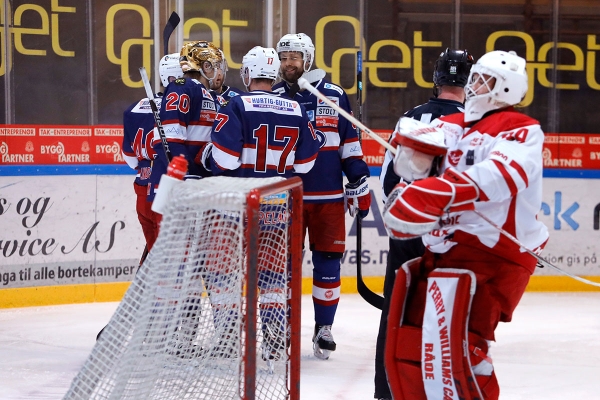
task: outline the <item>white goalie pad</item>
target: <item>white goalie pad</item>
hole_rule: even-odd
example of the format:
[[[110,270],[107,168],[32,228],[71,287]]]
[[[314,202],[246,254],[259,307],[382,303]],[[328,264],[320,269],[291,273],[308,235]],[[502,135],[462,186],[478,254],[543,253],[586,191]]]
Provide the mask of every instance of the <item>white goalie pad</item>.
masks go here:
[[[473,372],[468,351],[468,324],[471,304],[476,288],[476,278],[472,271],[460,269],[436,269],[428,276],[425,308],[422,331],[422,344],[421,363],[422,375],[427,399],[472,400],[484,398],[478,385]]]
[[[395,128],[393,142],[399,146],[394,159],[394,172],[408,182],[428,177],[433,165],[436,156],[441,156],[446,154],[447,150],[445,143],[443,130],[414,119],[406,117],[401,117]]]

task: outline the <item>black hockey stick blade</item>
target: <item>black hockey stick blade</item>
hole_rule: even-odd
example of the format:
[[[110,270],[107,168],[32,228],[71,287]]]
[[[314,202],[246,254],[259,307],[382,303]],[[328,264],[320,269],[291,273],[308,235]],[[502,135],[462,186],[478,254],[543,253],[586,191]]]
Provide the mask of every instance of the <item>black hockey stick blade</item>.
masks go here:
[[[362,267],[361,262],[362,254],[362,222],[359,216],[356,216],[357,232],[357,290],[363,299],[372,306],[382,311],[384,301],[383,297],[375,293],[367,286],[363,280],[362,275]]]
[[[164,55],[168,54],[168,45],[170,37],[180,22],[180,18],[177,13],[173,11],[168,20],[164,28],[163,33]]]

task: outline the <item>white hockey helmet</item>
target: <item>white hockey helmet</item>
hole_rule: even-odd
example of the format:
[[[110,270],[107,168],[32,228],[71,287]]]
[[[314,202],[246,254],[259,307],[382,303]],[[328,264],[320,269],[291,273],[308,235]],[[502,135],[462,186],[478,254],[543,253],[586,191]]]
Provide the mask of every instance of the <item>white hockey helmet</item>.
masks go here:
[[[165,88],[169,84],[172,79],[169,78],[177,79],[183,76],[183,72],[181,68],[179,60],[181,54],[177,53],[171,53],[173,54],[168,54],[161,58],[159,65],[159,73],[162,84]]]
[[[242,64],[240,71],[240,75],[245,86],[249,87],[251,79],[265,79],[276,80],[278,76],[280,65],[280,61],[274,48],[266,48],[259,46],[255,46],[243,57]]]
[[[469,81],[465,87],[466,98],[465,109],[465,122],[477,121],[487,112],[509,106],[518,104],[526,95],[528,88],[528,78],[526,70],[526,60],[519,56],[513,51],[508,52],[502,51],[492,51],[484,55],[472,66],[469,77]],[[484,93],[477,93],[478,88],[481,83],[487,87],[488,91]]]
[[[315,48],[311,39],[309,36],[303,33],[299,33],[295,34],[286,34],[280,39],[277,45],[277,53],[286,52],[300,52],[303,54],[304,66],[304,71],[310,70],[314,60]]]

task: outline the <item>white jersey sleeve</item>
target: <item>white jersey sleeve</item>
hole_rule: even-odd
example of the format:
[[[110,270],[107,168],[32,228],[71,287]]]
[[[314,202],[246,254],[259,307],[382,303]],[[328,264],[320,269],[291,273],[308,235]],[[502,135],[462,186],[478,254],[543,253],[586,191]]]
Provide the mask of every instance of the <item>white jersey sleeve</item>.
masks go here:
[[[536,217],[542,203],[542,147],[545,135],[537,121],[518,113],[512,112],[507,115],[498,113],[469,128],[464,128],[459,124],[442,119],[439,125],[446,133],[446,140],[449,150],[442,167],[444,169],[451,167],[469,176],[480,188],[480,199],[475,205],[476,210],[513,235],[532,251],[544,244],[548,237],[547,228]],[[424,244],[434,252],[443,253],[455,244],[451,239],[459,232],[469,234],[475,245],[483,245],[501,254],[504,239],[499,231],[473,212],[467,211],[456,213],[450,213],[442,223],[441,228],[423,236]],[[512,117],[517,120],[505,121]]]

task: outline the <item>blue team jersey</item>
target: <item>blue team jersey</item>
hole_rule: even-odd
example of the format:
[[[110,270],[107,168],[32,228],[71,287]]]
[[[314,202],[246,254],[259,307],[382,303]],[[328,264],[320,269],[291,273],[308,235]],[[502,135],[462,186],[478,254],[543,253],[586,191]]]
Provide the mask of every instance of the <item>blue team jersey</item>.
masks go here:
[[[304,201],[308,203],[321,203],[340,202],[344,200],[343,173],[347,176],[349,182],[355,182],[364,176],[369,176],[369,170],[367,165],[364,161],[357,130],[346,118],[339,116],[337,112],[307,90],[297,92],[294,99],[306,108],[307,113],[321,139],[321,147],[314,168],[308,173],[302,176],[304,188]],[[349,113],[352,112],[347,95],[341,87],[323,79],[313,84],[313,85],[328,98]],[[274,92],[287,96],[291,86],[286,82],[281,82],[273,87]]]
[[[212,151],[211,168],[213,173],[239,177],[271,177],[275,176],[290,177],[295,173],[304,174],[313,167],[320,144],[316,134],[303,107],[295,101],[264,91],[254,91],[232,97],[227,105],[221,108],[213,125],[211,138],[214,146]]]
[[[128,107],[123,116],[123,123],[124,133],[122,145],[122,151],[125,160],[130,167],[137,170],[135,182],[140,185],[147,185],[150,179],[152,168],[152,162],[157,155],[152,146],[153,135],[152,133],[155,123],[151,107],[148,98],[144,98]],[[161,97],[156,98],[159,108],[160,106]]]
[[[210,140],[210,134],[212,125],[217,112],[217,106],[212,94],[204,85],[195,79],[179,78],[169,84],[166,89],[160,111],[160,116],[167,142],[172,155],[184,155],[188,161],[189,168],[188,173],[193,175],[208,176],[211,174],[193,161],[201,146]],[[162,173],[166,172],[167,163],[160,138],[156,134],[153,143],[158,156],[155,168],[160,168]]]
[[[222,91],[220,95],[225,101],[229,101],[231,98],[242,94],[246,92],[233,87],[224,85],[222,88]]]

